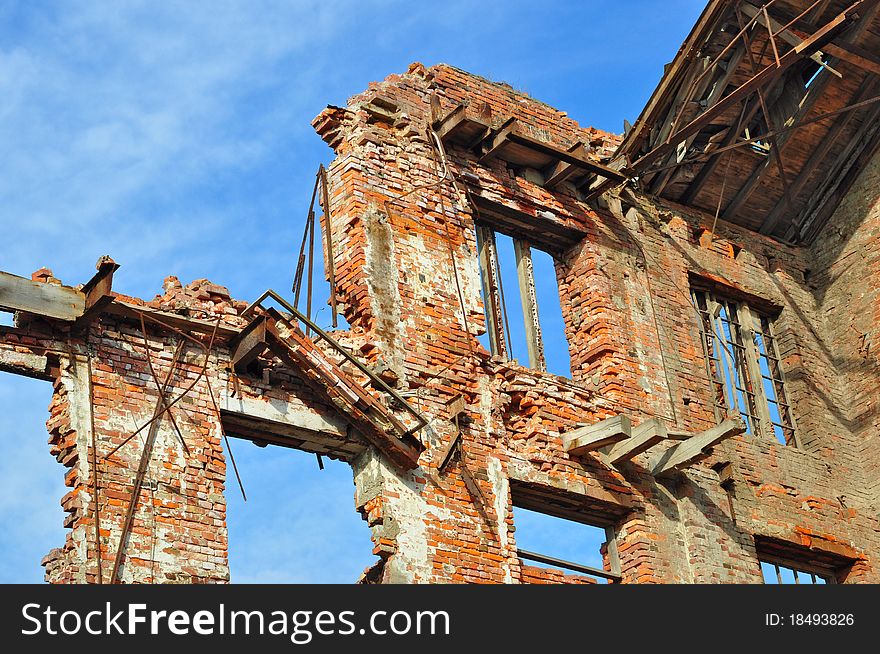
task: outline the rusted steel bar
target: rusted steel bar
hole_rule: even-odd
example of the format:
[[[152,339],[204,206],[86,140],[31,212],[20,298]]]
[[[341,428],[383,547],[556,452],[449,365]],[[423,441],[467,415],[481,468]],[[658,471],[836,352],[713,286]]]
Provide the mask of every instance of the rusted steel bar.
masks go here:
[[[644,176],[662,171],[668,168],[691,164],[704,162],[725,152],[747,146],[759,141],[764,141],[784,133],[813,124],[837,115],[862,108],[880,101],[880,95],[847,106],[839,109],[827,112],[809,119],[804,120],[789,126],[746,139],[708,152],[691,159],[685,159],[681,161],[647,170],[640,174]]]
[[[152,363],[152,358],[150,352],[150,346],[145,325],[143,313],[141,311],[140,316],[141,326],[144,342],[146,358],[152,378],[157,387],[162,404],[165,409],[179,439],[184,450],[187,456],[190,456],[190,451],[178,426],[173,414],[167,406],[167,400],[161,386],[158,376]]]
[[[307,262],[308,269],[307,274],[307,287],[306,310],[306,315],[311,319],[312,313],[313,279],[314,269],[314,248],[315,226],[315,217],[314,206],[309,211],[309,248]],[[306,331],[306,336],[309,336],[309,331],[307,326]]]
[[[306,221],[298,257],[296,270],[291,291],[294,292],[294,304],[299,307],[299,300],[301,291],[302,279],[306,258],[306,245],[308,241],[310,225],[313,223],[314,211],[314,205],[317,195],[319,180],[320,178],[316,176],[315,184],[313,188]]]
[[[328,280],[330,288],[331,322],[333,329],[337,328],[337,304],[334,255],[331,216],[327,170],[321,165],[319,168],[319,172],[322,182],[322,193],[327,252]]]
[[[408,434],[413,433],[426,425],[429,420],[414,408],[396,391],[380,378],[363,363],[353,356],[332,337],[273,290],[268,288],[257,300],[247,307],[241,315],[246,316],[251,314],[267,298],[273,299],[296,318],[309,326],[315,333],[348,361],[354,365],[376,385],[396,401],[418,421],[418,425],[409,430]]]
[[[228,452],[235,476],[241,491],[243,499],[246,503],[247,498],[241,477],[238,470],[228,437],[222,424],[222,416],[218,405],[215,399],[210,381],[210,377],[206,375],[206,383],[210,398],[215,411],[219,427]]]
[[[614,581],[620,581],[622,577],[619,574],[568,561],[544,555],[517,548],[517,553],[520,558],[569,569],[581,573],[608,579]]]
[[[157,419],[177,403],[191,391],[205,374],[209,360],[209,357],[221,318],[218,317],[207,349],[201,342],[195,341],[199,346],[205,349],[205,360],[202,368],[200,372],[190,385],[175,398],[168,403],[167,408],[162,408],[158,415],[152,418],[125,439],[103,458],[105,459],[109,458],[123,446],[140,433],[144,429],[151,425]]]
[[[115,584],[118,580],[119,569],[127,540],[133,522],[135,510],[144,479],[160,424],[158,419],[163,403],[162,396],[169,386],[184,346],[182,339],[178,344],[172,362],[160,393],[160,397],[157,401],[151,426],[141,455],[133,486],[127,511],[117,549],[110,580],[110,584]]]

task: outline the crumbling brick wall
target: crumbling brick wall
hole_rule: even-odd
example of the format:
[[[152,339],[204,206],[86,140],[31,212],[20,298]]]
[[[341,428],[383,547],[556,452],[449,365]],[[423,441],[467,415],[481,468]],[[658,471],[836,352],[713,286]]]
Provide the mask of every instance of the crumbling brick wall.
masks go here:
[[[760,582],[755,539],[762,536],[817,550],[837,552],[860,562],[851,568],[849,580],[876,579],[870,560],[879,542],[869,468],[862,464],[864,440],[836,407],[848,402],[837,359],[827,348],[828,315],[805,277],[815,265],[812,254],[725,224],[686,207],[665,206],[632,190],[607,194],[597,207],[584,202],[574,188],[544,189],[527,170],[511,170],[500,158],[481,163],[473,152],[453,148],[448,154],[452,174],[447,176],[428,129],[433,119],[464,102],[497,123],[516,116],[532,136],[565,149],[576,141],[593,143],[596,159],[613,149],[617,137],[580,128],[559,112],[509,88],[443,65],[427,69],[415,64],[406,74],[392,76],[351,100],[347,108],[328,108],[313,124],[338,155],[329,168],[338,289],[352,330],[375,336],[369,355],[378,365],[394,367],[402,389],[418,390],[426,413],[442,417],[443,405],[459,392],[467,399],[469,422],[463,429],[463,460],[476,481],[477,497],[461,479],[461,464],[411,480],[405,499],[392,482],[364,505],[390,563],[411,558],[387,580],[520,581],[523,570],[516,555],[508,483],[511,479],[577,495],[614,521],[624,581]],[[776,326],[789,392],[797,413],[800,450],[765,438],[737,437],[671,483],[654,480],[641,459],[618,470],[604,466],[598,456],[570,457],[561,446],[561,432],[622,412],[640,420],[658,416],[671,427],[695,432],[715,424],[698,322],[688,292],[693,273],[781,308]],[[489,357],[473,338],[484,330],[473,223],[479,216],[467,194],[480,194],[532,216],[538,224],[574,225],[587,235],[582,241],[556,254],[558,279],[572,363],[572,382]],[[453,434],[449,421],[435,420],[425,467],[430,471]],[[730,501],[719,483],[718,468],[730,462],[735,473]],[[379,251],[396,274],[375,279],[370,256]],[[401,530],[397,522],[418,513],[428,517],[413,528]],[[855,207],[851,220],[860,223],[864,210]],[[393,320],[376,327],[391,306]],[[371,477],[370,489],[382,487]]]
[[[547,189],[540,172],[454,145],[445,147],[430,129],[436,119],[460,106],[496,128],[513,116],[528,137],[564,152],[581,142],[590,161],[602,162],[620,142],[618,136],[579,126],[564,114],[513,89],[444,65],[427,68],[417,64],[316,117],[314,127],[336,153],[328,171],[330,201],[321,220],[325,241],[332,236],[337,300],[350,328],[334,335],[429,420],[416,434],[421,454],[409,470],[361,432],[340,405],[317,391],[313,379],[266,352],[237,371],[233,349],[252,316],[222,288],[202,280],[186,287],[169,278],[164,295],[147,304],[127,297],[128,313],[102,313],[84,335],[33,319],[26,326],[0,331],[0,366],[55,381],[49,426],[53,452],[68,468],[68,542],[45,561],[50,581],[95,581],[94,516],[101,518],[102,573],[109,578],[143,443],[136,439],[108,458],[107,453],[151,417],[158,400],[136,307],[154,312],[145,324],[152,361],[166,371],[181,338],[187,345],[172,396],[195,382],[175,413],[188,454],[170,422],[163,419],[120,571],[122,581],[227,581],[224,434],[311,451],[352,464],[356,508],[371,527],[377,563],[363,574],[362,582],[593,583],[592,578],[528,564],[518,555],[513,505],[573,516],[610,529],[603,567],[626,583],[737,583],[761,581],[759,558],[766,548],[835,564],[840,582],[878,581],[877,358],[872,348],[878,334],[877,162],[867,169],[813,248],[793,248],[684,206],[656,200],[628,184],[588,203],[582,189],[566,182]],[[651,461],[669,440],[623,464],[609,465],[598,452],[569,455],[562,438],[573,429],[622,414],[638,424],[655,418],[675,432],[698,433],[717,424],[698,317],[688,292],[694,279],[773,306],[786,387],[796,417],[799,447],[785,446],[763,434],[734,436],[685,469],[662,479],[651,473]],[[479,211],[478,202],[509,210],[530,224],[532,244],[553,254],[571,362],[570,380],[489,354],[477,340],[486,330],[474,223],[496,219]],[[100,502],[93,507],[91,407],[95,418]],[[340,370],[368,388],[363,372],[342,362]],[[202,348],[215,335],[204,377]],[[94,394],[89,399],[87,357],[91,357]],[[156,319],[186,318],[179,330]]]

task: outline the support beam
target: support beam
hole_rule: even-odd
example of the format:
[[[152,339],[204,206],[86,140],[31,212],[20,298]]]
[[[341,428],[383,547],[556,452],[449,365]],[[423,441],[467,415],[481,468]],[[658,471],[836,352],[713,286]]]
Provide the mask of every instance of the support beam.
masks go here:
[[[819,50],[850,25],[855,16],[874,7],[880,0],[857,0],[798,46],[792,48],[780,57],[779,64],[773,63],[758,72],[735,90],[680,129],[665,142],[657,146],[633,164],[633,168],[638,172],[644,171],[653,163],[667,155],[679,143],[704,128],[734,104],[780,76],[795,63]]]
[[[85,296],[85,306],[83,315],[76,320],[73,327],[74,331],[81,329],[87,325],[99,315],[113,300],[112,288],[113,274],[120,266],[107,255],[99,259],[96,265],[97,273],[81,289]]]
[[[642,423],[633,429],[631,437],[608,448],[603,454],[604,461],[611,465],[618,465],[635,457],[668,438],[666,426],[661,420],[654,418]]]
[[[577,172],[580,168],[573,163],[560,160],[544,172],[545,181],[543,185],[547,188],[553,188],[567,179]],[[579,157],[586,158],[587,153],[587,149],[584,144],[579,142],[570,148],[569,152]]]
[[[510,118],[497,129],[493,131],[479,146],[481,151],[479,161],[482,164],[495,156],[498,152],[507,142],[508,138],[514,130],[516,126],[516,118]]]
[[[0,309],[14,312],[21,311],[45,317],[71,322],[82,316],[85,310],[85,294],[81,291],[71,287],[35,281],[0,271]]]
[[[531,250],[528,242],[515,238],[513,241],[520,297],[523,315],[526,342],[530,368],[541,371],[546,371],[546,363],[537,301]]]
[[[809,242],[819,231],[834,211],[861,168],[876,153],[880,136],[880,104],[866,118],[860,131],[851,137],[847,146],[838,156],[821,186],[811,199],[807,207],[802,213],[802,219],[797,234],[797,239],[802,242]]]
[[[742,418],[728,418],[720,424],[679,443],[657,456],[652,462],[650,467],[653,476],[662,476],[685,467],[708,455],[707,450],[725,440],[744,432],[746,428]]]
[[[618,415],[590,425],[584,426],[562,434],[564,448],[571,456],[577,456],[630,439],[632,427],[629,417],[625,415]]]
[[[264,316],[260,316],[252,321],[230,344],[232,352],[231,361],[234,368],[239,371],[244,371],[257,357],[268,349],[266,324],[268,319]]]

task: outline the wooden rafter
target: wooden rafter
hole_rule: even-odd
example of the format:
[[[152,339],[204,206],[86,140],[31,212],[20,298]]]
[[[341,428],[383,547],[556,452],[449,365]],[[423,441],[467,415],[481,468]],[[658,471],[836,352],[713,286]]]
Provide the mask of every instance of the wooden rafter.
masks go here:
[[[874,8],[880,0],[857,0],[798,45],[791,48],[780,56],[778,64],[772,63],[756,73],[749,79],[714,105],[703,112],[635,162],[633,166],[636,172],[643,172],[651,165],[668,154],[679,143],[702,129],[722,114],[731,106],[779,77],[789,68],[802,59],[811,55],[846,29],[857,16]]]

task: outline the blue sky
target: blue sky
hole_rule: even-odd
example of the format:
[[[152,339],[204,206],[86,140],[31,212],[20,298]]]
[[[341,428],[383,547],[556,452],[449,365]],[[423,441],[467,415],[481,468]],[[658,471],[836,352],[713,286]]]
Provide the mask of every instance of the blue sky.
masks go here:
[[[410,62],[448,63],[511,85],[567,112],[583,124],[620,132],[625,118],[633,122],[703,6],[698,0],[543,2],[288,1],[144,2],[0,2],[0,270],[25,275],[46,264],[67,284],[87,281],[100,254],[111,254],[122,266],[115,279],[116,291],[148,298],[160,291],[163,277],[174,273],[185,283],[203,276],[229,287],[235,298],[252,299],[268,287],[288,290],[315,169],[332,155],[308,123],[327,104],[343,104],[371,81],[405,71]],[[244,506],[232,483],[228,492],[231,563],[233,581],[352,582],[371,560],[368,529],[353,509],[353,486],[348,466],[336,463],[320,473],[312,456],[233,442],[250,500]],[[50,389],[48,384],[0,374],[0,582],[41,581],[40,557],[62,542],[62,469],[47,452],[45,425]]]

